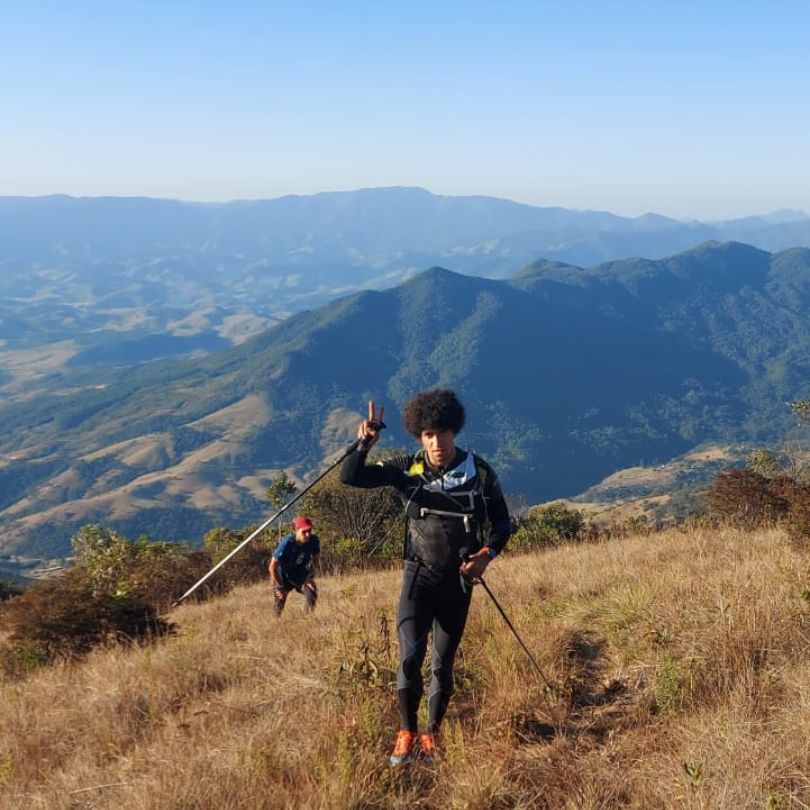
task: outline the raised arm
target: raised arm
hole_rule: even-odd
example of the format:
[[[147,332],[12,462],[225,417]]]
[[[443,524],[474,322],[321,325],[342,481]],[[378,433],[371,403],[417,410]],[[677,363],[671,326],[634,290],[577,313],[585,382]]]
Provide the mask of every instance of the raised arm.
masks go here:
[[[387,464],[367,465],[366,460],[369,450],[378,441],[384,412],[382,405],[377,413],[374,401],[370,401],[368,405],[368,418],[362,421],[358,428],[357,436],[360,441],[358,448],[346,457],[341,468],[341,479],[342,483],[357,487],[370,488],[388,485],[397,486],[402,476],[401,471]]]

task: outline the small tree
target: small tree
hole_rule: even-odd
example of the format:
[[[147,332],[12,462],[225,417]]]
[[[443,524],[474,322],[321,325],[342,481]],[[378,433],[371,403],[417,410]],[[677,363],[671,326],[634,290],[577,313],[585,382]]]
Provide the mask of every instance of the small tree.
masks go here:
[[[334,471],[325,477],[302,498],[302,510],[313,520],[317,534],[331,539],[333,543],[324,555],[322,566],[332,565],[340,568],[347,564],[363,564],[369,561],[390,559],[400,554],[404,529],[402,504],[397,494],[389,487],[366,489],[347,486],[341,483],[338,471]]]
[[[808,447],[808,429],[810,425],[810,399],[800,399],[789,404],[797,425],[784,442],[784,453],[787,459],[787,471],[790,476],[798,480],[810,480],[810,447]]]
[[[529,506],[527,495],[522,493],[511,493],[504,496],[506,501],[509,513],[515,525],[519,525],[521,521],[525,520],[528,516]]]
[[[267,496],[276,511],[280,510],[298,491],[297,487],[284,470],[277,477],[272,480],[271,484],[267,489]],[[281,540],[284,524],[280,521],[278,525],[278,539]]]
[[[810,399],[801,399],[790,403],[791,409],[798,423],[803,426],[810,427]]]
[[[785,471],[782,462],[775,452],[765,447],[760,447],[750,452],[746,457],[746,462],[747,468],[765,477],[772,477],[784,474]]]
[[[125,538],[116,532],[98,524],[88,524],[81,527],[71,539],[71,545],[77,566],[84,569],[95,594],[107,593],[113,595],[125,594],[125,580],[130,567],[130,559],[133,551]]]
[[[567,506],[562,502],[554,502],[529,508],[526,518],[518,520],[518,525],[510,544],[514,550],[555,545],[582,539],[588,526],[582,513]]]
[[[276,509],[280,509],[289,499],[297,493],[298,489],[294,482],[290,479],[285,471],[282,471],[277,477],[273,479],[270,485],[267,489],[267,496],[271,503]]]
[[[82,570],[95,595],[107,595],[117,598],[132,597],[157,607],[163,607],[193,583],[196,569],[187,545],[164,541],[153,541],[145,535],[132,542],[116,532],[98,524],[86,524],[70,540],[78,568]]]
[[[267,568],[271,551],[265,535],[260,535],[248,544],[211,578],[211,587],[215,590],[227,590],[238,584],[247,584],[261,581],[267,574]],[[215,565],[219,562],[239,545],[256,529],[255,525],[235,530],[218,527],[207,532],[203,540],[204,549],[210,554],[211,564]]]

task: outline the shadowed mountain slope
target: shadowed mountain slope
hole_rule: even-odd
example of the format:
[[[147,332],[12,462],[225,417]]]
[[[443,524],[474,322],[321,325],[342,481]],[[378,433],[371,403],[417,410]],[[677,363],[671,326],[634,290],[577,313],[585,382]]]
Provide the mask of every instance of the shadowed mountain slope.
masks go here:
[[[92,518],[128,532],[198,540],[203,529],[216,524],[242,525],[258,518],[264,509],[263,488],[280,468],[301,476],[349,442],[368,398],[385,403],[389,446],[411,446],[400,425],[399,410],[413,391],[436,385],[454,386],[468,407],[468,424],[458,442],[492,460],[508,491],[527,493],[533,501],[576,494],[622,466],[666,460],[706,441],[762,441],[779,435],[788,422],[784,402],[806,393],[810,352],[810,250],[794,250],[772,255],[747,245],[710,243],[661,261],[629,260],[586,269],[545,261],[536,262],[509,280],[482,280],[435,267],[385,292],[362,292],[298,315],[238,347],[197,360],[145,364],[127,372],[83,370],[44,395],[0,409],[3,495],[0,514],[7,546],[64,553],[69,532]]]
[[[745,242],[770,251],[810,245],[810,217],[794,210],[715,223],[685,222],[651,214],[629,219],[604,212],[532,206],[484,196],[454,197],[435,195],[421,188],[374,188],[263,200],[203,203],[147,198],[0,197],[0,396],[38,393],[41,379],[55,369],[135,365],[169,358],[198,357],[240,343],[291,315],[361,290],[389,289],[435,264],[466,275],[504,279],[538,258],[586,267],[631,256],[659,259],[709,240]]]

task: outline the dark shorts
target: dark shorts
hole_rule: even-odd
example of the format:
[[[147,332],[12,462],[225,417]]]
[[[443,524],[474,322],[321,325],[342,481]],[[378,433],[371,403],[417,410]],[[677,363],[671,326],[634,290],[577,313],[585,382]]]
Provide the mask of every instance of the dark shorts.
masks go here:
[[[283,569],[279,569],[279,574],[282,581],[282,589],[286,592],[294,590],[300,593],[301,592],[306,581],[312,578],[311,572],[307,571],[301,575],[297,575],[293,578],[288,575]]]

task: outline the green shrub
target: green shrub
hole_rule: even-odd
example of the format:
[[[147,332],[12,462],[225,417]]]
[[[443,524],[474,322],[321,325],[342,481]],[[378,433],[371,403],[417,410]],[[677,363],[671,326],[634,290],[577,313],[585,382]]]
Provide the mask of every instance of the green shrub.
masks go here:
[[[268,534],[262,533],[246,545],[213,575],[207,584],[210,591],[221,592],[229,590],[237,585],[250,584],[260,581],[268,576],[268,567],[272,551]],[[221,527],[210,530],[205,536],[203,542],[204,549],[210,556],[210,568],[216,565],[253,533],[256,527],[252,526],[241,529],[233,530]]]
[[[532,507],[528,511],[527,516],[519,521],[516,529],[508,544],[512,550],[524,550],[578,541],[584,538],[589,528],[582,513],[565,505],[562,501],[548,504]]]
[[[784,473],[784,465],[782,459],[773,451],[767,448],[762,447],[752,450],[746,457],[746,462],[748,469],[766,477],[772,477],[780,475]]]
[[[69,571],[58,579],[34,583],[22,594],[6,602],[3,608],[4,625],[11,631],[9,642],[12,653],[24,664],[50,662],[57,659],[80,657],[99,644],[108,641],[126,641],[139,640],[165,633],[171,629],[171,625],[159,618],[153,606],[132,595],[113,595],[97,591],[92,580],[83,569],[77,568]]]
[[[299,511],[313,519],[315,531],[322,539],[323,565],[338,566],[375,564],[401,556],[404,521],[402,504],[398,495],[389,487],[366,489],[347,486],[340,482],[337,470],[327,476],[302,497]],[[344,556],[349,549],[351,554]]]
[[[117,533],[99,525],[89,524],[82,527],[73,537],[71,541],[77,568],[83,570],[95,595],[106,595],[116,597],[131,597],[159,609],[166,608],[201,576],[200,568],[206,566],[209,560],[190,555],[188,547],[182,544],[162,541],[152,541],[146,536],[131,542]]]

